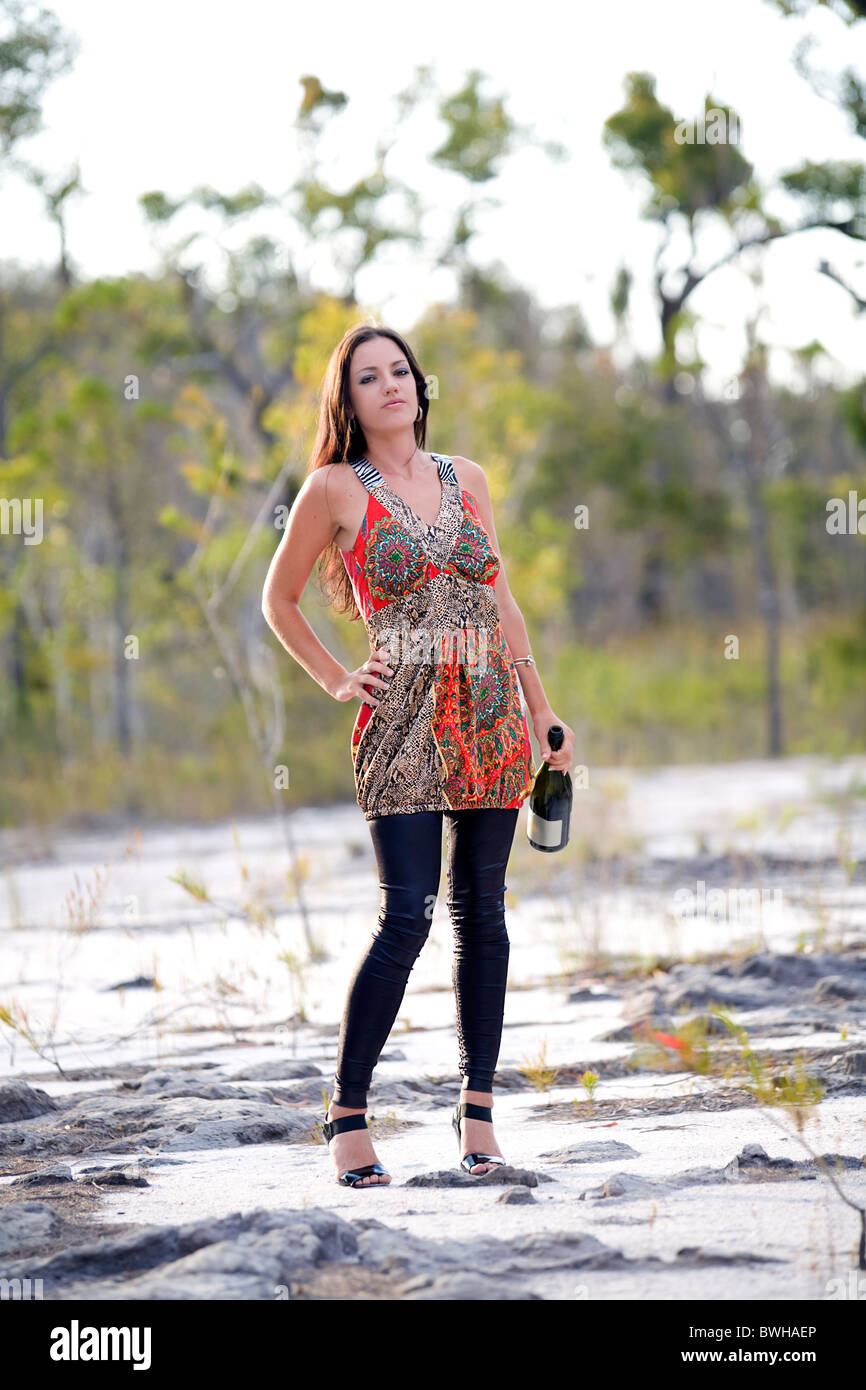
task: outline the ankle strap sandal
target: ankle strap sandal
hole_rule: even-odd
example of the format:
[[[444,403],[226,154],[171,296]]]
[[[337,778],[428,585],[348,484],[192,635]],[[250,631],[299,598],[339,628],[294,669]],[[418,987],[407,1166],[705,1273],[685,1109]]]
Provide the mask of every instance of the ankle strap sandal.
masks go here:
[[[392,1176],[379,1162],[344,1171],[336,1178],[338,1184],[353,1187],[384,1187],[390,1185],[381,1183],[362,1183],[360,1179],[373,1175]],[[320,1123],[322,1131],[328,1143],[338,1134],[348,1131],[368,1128],[365,1114],[358,1114],[338,1118],[331,1122],[326,1117]]]
[[[458,1146],[462,1147],[461,1118],[464,1116],[492,1123],[492,1108],[469,1102],[458,1102],[451,1120],[457,1134]],[[473,1166],[484,1163],[488,1163],[507,1166],[505,1159],[497,1155],[491,1155],[480,1153],[469,1153],[462,1158],[460,1166],[470,1172]],[[481,1177],[485,1174],[475,1174],[476,1177]]]

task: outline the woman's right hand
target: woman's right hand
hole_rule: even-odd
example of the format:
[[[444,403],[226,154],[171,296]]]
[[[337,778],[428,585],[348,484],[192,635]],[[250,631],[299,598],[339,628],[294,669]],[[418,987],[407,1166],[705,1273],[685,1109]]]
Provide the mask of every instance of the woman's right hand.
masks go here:
[[[387,690],[390,683],[371,673],[380,671],[392,677],[394,672],[384,659],[387,655],[387,648],[376,649],[362,666],[351,672],[347,672],[345,678],[333,693],[336,699],[344,702],[357,697],[363,702],[375,706],[381,703],[365,687],[371,685]]]

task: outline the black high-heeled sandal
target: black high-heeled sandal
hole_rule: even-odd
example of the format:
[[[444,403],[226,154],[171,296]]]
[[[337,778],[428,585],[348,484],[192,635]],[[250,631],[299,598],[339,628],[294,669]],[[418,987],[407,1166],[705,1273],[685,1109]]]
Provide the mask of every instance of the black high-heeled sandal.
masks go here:
[[[392,1176],[379,1162],[344,1171],[336,1179],[338,1184],[354,1187],[376,1188],[389,1186],[391,1184],[361,1182],[362,1178],[373,1175]],[[337,1117],[334,1121],[329,1121],[326,1116],[320,1124],[328,1144],[337,1134],[351,1130],[368,1128],[366,1116],[362,1114]]]
[[[452,1120],[452,1124],[457,1134],[458,1146],[462,1148],[461,1121],[462,1115],[492,1123],[492,1108],[469,1102],[457,1102]],[[462,1158],[460,1166],[469,1172],[473,1166],[484,1163],[489,1163],[507,1166],[506,1160],[498,1155],[491,1155],[480,1153],[469,1153]],[[473,1174],[473,1176],[481,1177],[485,1174]]]

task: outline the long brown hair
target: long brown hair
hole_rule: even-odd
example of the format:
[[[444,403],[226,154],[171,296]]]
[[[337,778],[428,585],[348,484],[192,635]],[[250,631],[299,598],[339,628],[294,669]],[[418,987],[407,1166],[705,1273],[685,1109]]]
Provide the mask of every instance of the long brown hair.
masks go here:
[[[422,450],[425,446],[429,400],[426,380],[414,354],[405,339],[394,330],[369,321],[349,329],[332,352],[323,380],[321,394],[318,426],[307,474],[328,464],[350,463],[364,457],[367,443],[361,423],[356,416],[354,429],[349,429],[349,376],[354,350],[363,343],[377,336],[390,338],[405,356],[416,383],[422,417],[414,423],[415,442]],[[349,577],[338,546],[334,539],[322,551],[318,565],[318,579],[322,591],[338,613],[347,614],[353,622],[360,617]]]

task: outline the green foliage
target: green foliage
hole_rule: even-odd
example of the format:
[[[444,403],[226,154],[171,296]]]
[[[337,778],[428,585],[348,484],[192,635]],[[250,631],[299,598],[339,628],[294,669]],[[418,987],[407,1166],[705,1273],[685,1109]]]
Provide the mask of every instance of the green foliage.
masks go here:
[[[432,156],[433,162],[459,173],[472,182],[487,182],[498,172],[497,163],[507,153],[516,128],[501,98],[484,99],[478,90],[483,74],[475,69],[469,76],[463,88],[440,103],[439,115],[448,128],[448,136]]]
[[[280,538],[276,511],[290,506],[308,466],[327,357],[346,329],[365,316],[354,278],[384,244],[395,241],[457,269],[457,302],[433,305],[407,334],[433,382],[427,448],[475,460],[487,477],[502,560],[553,707],[577,730],[583,762],[757,756],[765,750],[768,639],[757,597],[771,562],[782,621],[781,680],[789,751],[854,751],[864,746],[863,536],[827,537],[826,499],[865,486],[864,384],[840,391],[816,380],[823,349],[812,331],[794,360],[810,389],[800,394],[771,387],[757,348],[739,385],[759,384],[768,442],[744,481],[743,448],[732,443],[753,399],[704,400],[697,311],[685,299],[701,276],[682,266],[684,293],[660,299],[660,352],[620,369],[610,349],[595,347],[576,304],[549,313],[503,273],[471,263],[475,213],[491,197],[491,180],[521,146],[562,153],[519,125],[477,69],[444,94],[424,66],[395,97],[395,130],[378,137],[370,162],[346,187],[330,187],[316,143],[329,125],[352,117],[347,97],[306,74],[296,118],[305,171],[291,189],[292,230],[333,241],[346,276],[345,293],[316,293],[280,258],[277,237],[242,229],[274,201],[264,188],[195,188],[176,200],[152,188],[139,201],[155,235],[169,239],[181,208],[194,223],[175,246],[164,240],[165,271],[157,276],[8,276],[2,294],[0,496],[41,502],[44,536],[33,546],[13,531],[2,537],[0,600],[0,823],[147,813],[209,817],[245,810],[353,795],[348,739],[358,706],[332,702],[266,628],[259,608],[264,571]],[[738,146],[677,139],[678,118],[658,100],[651,74],[630,73],[622,106],[605,124],[604,141],[616,163],[646,181],[653,220],[712,212],[732,222],[743,209],[776,234]],[[43,86],[64,64],[63,38],[47,16],[28,20],[19,6],[12,40],[0,42],[6,154],[36,123]],[[427,156],[456,183],[452,225],[425,231],[421,193],[387,173],[389,146],[423,102],[445,127]],[[813,209],[846,199],[854,217],[866,196],[858,165],[826,162],[790,173],[787,188]],[[320,601],[313,579],[303,607],[320,640],[348,668],[368,654],[363,626],[343,624]],[[185,253],[215,223],[226,270],[219,291],[188,268]],[[630,270],[623,266],[613,297],[621,335],[627,328]],[[77,185],[73,175],[50,202],[54,218]],[[741,639],[739,660],[723,659],[728,635]],[[274,766],[289,768],[289,787],[275,793]],[[697,115],[734,113],[707,97]],[[755,543],[756,517],[765,524],[765,549]]]
[[[736,141],[729,139],[719,141],[678,139],[679,121],[671,110],[660,103],[655,95],[655,80],[651,74],[632,72],[625,79],[626,99],[621,109],[605,121],[602,139],[616,166],[646,175],[651,190],[647,211],[663,220],[676,210],[691,218],[702,209],[711,208],[724,213],[735,206],[735,196],[747,188],[753,168],[741,155]],[[701,120],[710,109],[730,124],[735,118],[729,107],[707,100]]]

